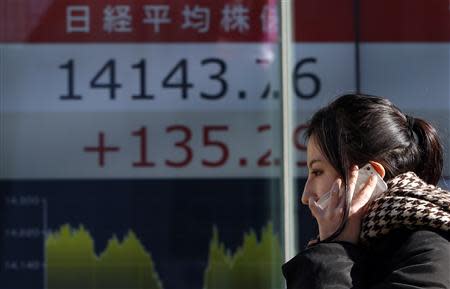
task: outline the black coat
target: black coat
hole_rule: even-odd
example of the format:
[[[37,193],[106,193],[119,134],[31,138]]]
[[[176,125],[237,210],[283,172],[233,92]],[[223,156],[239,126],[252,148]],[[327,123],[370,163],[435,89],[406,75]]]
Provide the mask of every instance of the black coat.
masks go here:
[[[445,288],[450,289],[450,234],[423,230],[418,231],[396,230],[366,247],[343,242],[319,243],[304,250],[284,265],[282,269],[287,283],[287,289],[357,288],[384,289],[393,288],[404,289],[427,288]]]

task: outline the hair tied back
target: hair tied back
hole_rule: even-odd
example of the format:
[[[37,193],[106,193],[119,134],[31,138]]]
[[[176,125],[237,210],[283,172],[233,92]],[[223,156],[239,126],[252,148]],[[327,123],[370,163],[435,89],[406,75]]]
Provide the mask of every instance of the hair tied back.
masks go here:
[[[413,117],[409,115],[406,115],[408,129],[412,138],[413,139],[414,139],[417,144],[417,142],[418,138],[414,130],[415,125],[416,123],[416,119]]]

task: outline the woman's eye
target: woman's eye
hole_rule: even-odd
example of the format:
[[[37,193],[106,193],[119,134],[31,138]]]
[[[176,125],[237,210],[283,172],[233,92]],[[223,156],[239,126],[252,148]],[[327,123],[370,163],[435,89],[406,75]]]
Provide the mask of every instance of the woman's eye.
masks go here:
[[[310,172],[312,173],[311,174],[315,176],[320,176],[323,172],[320,170],[314,170]]]

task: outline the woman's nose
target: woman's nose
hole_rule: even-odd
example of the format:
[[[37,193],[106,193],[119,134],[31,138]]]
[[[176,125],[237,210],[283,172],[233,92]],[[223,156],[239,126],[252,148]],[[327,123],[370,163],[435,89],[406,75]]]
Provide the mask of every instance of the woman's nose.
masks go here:
[[[310,189],[308,185],[308,183],[307,181],[304,187],[304,190],[302,194],[301,200],[302,204],[307,205],[308,205],[309,199],[311,196]]]

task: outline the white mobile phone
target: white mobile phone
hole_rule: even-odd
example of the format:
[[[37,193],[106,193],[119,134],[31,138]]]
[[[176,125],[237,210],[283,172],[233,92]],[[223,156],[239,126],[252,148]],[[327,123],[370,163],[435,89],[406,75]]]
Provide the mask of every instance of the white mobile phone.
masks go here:
[[[358,170],[358,177],[356,183],[354,192],[361,190],[366,183],[370,176],[375,175],[377,178],[377,183],[369,201],[371,201],[382,194],[383,192],[387,190],[387,186],[382,178],[373,167],[370,163],[369,163],[364,166]],[[331,191],[329,191],[320,198],[317,203],[322,209],[327,208],[331,194]],[[353,195],[349,198],[352,199]]]

